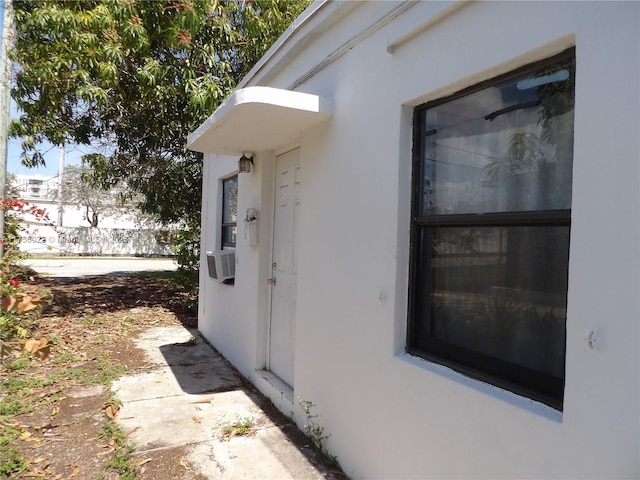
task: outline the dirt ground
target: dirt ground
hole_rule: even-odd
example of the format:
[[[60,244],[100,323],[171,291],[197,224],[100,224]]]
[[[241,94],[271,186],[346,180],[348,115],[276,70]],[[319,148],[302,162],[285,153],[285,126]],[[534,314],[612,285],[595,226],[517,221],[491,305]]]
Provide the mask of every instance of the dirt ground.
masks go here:
[[[142,479],[165,480],[186,479],[207,480],[193,472],[180,451],[173,450],[145,457],[142,463],[138,457],[129,454],[126,437],[128,432],[115,431],[112,416],[117,415],[117,399],[113,399],[107,385],[120,375],[140,372],[150,368],[143,353],[130,341],[145,328],[179,324],[192,327],[197,325],[195,314],[184,307],[186,298],[170,289],[167,279],[141,278],[136,276],[108,277],[104,276],[71,281],[49,278],[36,278],[32,287],[49,289],[53,295],[52,303],[44,307],[42,315],[34,326],[36,338],[46,337],[51,344],[51,353],[44,361],[33,357],[23,361],[5,358],[0,369],[0,396],[18,401],[23,413],[1,417],[3,432],[13,432],[12,448],[16,449],[21,461],[8,478],[30,478],[92,480]],[[305,437],[300,433],[300,443],[305,442]]]

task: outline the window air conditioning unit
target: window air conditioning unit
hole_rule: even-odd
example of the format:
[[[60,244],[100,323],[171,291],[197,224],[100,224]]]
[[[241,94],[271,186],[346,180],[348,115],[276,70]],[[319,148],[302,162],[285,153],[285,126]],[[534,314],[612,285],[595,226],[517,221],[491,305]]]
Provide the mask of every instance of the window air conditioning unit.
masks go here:
[[[220,251],[206,252],[207,257],[208,271],[209,277],[217,280],[221,282],[235,277],[235,250],[218,250]]]

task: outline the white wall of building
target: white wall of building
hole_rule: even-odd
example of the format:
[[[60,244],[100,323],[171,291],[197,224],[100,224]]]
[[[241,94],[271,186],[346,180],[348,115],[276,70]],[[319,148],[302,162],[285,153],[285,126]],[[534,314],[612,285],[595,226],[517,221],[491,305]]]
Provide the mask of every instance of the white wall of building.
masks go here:
[[[638,135],[640,128],[640,4],[635,2],[470,2],[446,16],[437,16],[449,3],[419,3],[371,31],[367,27],[401,4],[394,2],[363,2],[346,15],[326,16],[325,32],[318,28],[312,43],[292,54],[285,46],[245,83],[287,88],[355,36],[354,44],[297,86],[296,90],[331,97],[335,103],[333,120],[304,132],[297,143],[257,154],[253,173],[239,175],[239,231],[247,207],[260,210],[260,245],[251,247],[239,234],[235,285],[218,284],[201,268],[200,330],[239,370],[301,424],[305,421],[296,399],[311,401],[328,438],[328,446],[352,478],[637,478],[640,474],[640,304],[640,169]],[[407,311],[412,120],[413,107],[572,47],[576,46],[575,139],[568,301],[565,400],[562,412],[404,353]],[[293,395],[264,377],[268,324],[273,204],[274,156],[298,145],[302,151],[295,378]],[[235,172],[237,158],[208,155],[205,162],[202,251],[215,250],[219,242],[220,179]],[[589,350],[584,336],[597,327],[601,341],[598,351]],[[386,47],[400,38],[391,54]]]
[[[17,174],[12,185],[20,192],[21,197],[30,198],[35,198],[48,199],[58,191],[59,181],[59,176],[51,177],[38,174],[34,175],[23,175]]]
[[[166,237],[160,230],[123,228],[61,227],[33,224],[27,224],[27,230],[21,233],[20,250],[31,255],[71,255],[94,256],[145,256],[152,257],[173,255],[173,246],[167,242]]]
[[[29,254],[40,255],[127,255],[150,256],[169,256],[173,254],[173,246],[167,242],[166,230],[157,225],[140,225],[137,213],[124,206],[119,212],[111,211],[107,214],[99,214],[98,227],[90,227],[85,206],[69,203],[59,204],[54,198],[58,190],[59,178],[39,175],[16,175],[13,186],[17,189],[20,199],[28,203],[24,208],[27,212],[32,206],[45,211],[47,218],[37,219],[28,213],[23,215],[20,250]]]

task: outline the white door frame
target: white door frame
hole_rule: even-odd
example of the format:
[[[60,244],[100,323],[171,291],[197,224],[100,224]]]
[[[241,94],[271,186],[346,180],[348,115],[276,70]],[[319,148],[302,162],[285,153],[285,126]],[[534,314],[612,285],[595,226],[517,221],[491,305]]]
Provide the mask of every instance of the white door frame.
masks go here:
[[[266,341],[266,368],[288,385],[293,388],[295,365],[295,336],[297,284],[297,272],[295,272],[295,256],[297,252],[297,221],[296,210],[299,203],[299,184],[300,148],[296,147],[274,156],[273,195],[273,216],[271,236],[271,261],[269,265],[270,283],[275,278],[275,284],[270,284],[269,295],[269,304]],[[278,169],[278,158],[295,151],[298,152],[289,165],[288,191],[290,195],[287,210],[283,212],[285,216],[277,220],[279,205],[280,173]],[[278,241],[278,230],[279,224],[284,227],[285,238]],[[275,266],[278,260],[284,270],[278,270]],[[274,336],[274,329],[282,328],[279,335]],[[276,351],[278,356],[277,361],[273,361]],[[278,277],[282,278],[281,283],[277,283]],[[285,244],[289,238],[290,245]],[[284,255],[278,259],[277,255]]]

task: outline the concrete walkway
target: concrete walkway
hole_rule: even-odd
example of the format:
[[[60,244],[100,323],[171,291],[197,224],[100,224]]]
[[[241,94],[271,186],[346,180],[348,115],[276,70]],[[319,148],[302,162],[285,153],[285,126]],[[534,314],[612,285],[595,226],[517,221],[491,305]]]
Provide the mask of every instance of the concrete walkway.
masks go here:
[[[21,263],[34,269],[39,274],[58,278],[65,277],[69,278],[102,275],[118,275],[135,272],[148,271],[176,270],[177,264],[173,259],[167,258],[116,257],[71,257],[37,258],[27,258]]]
[[[195,330],[171,326],[146,330],[135,342],[145,352],[154,366],[145,373],[123,377],[114,383],[112,389],[116,397],[123,402],[117,418],[125,432],[132,432],[128,437],[136,445],[134,453],[143,462],[159,454],[171,456],[174,450],[185,470],[180,479],[227,479],[294,480],[341,478],[321,464],[322,458],[308,445],[300,444],[301,433],[289,420],[278,414],[251,388],[241,380],[228,362],[206,343]],[[225,438],[225,431],[243,423],[255,432],[248,436],[237,434],[231,438]]]

